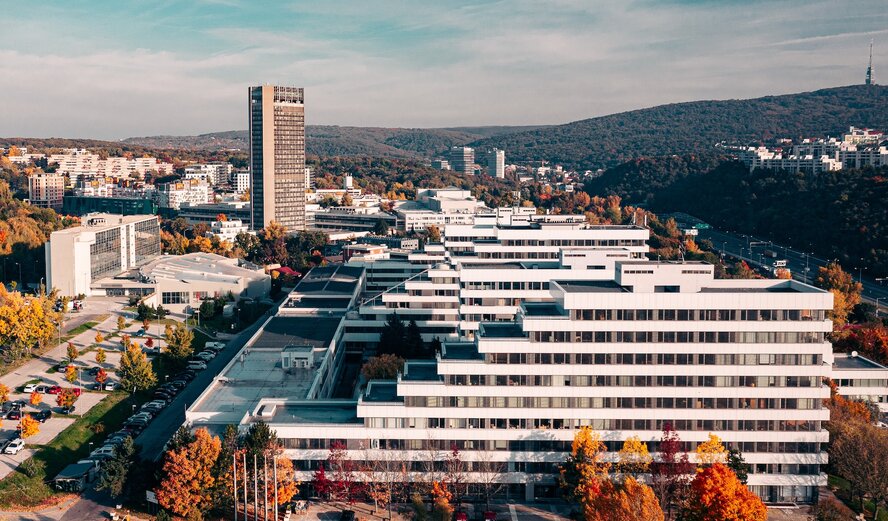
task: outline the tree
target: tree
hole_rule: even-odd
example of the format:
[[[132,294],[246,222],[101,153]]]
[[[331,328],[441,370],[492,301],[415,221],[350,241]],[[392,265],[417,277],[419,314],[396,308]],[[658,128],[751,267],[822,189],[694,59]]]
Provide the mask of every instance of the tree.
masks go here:
[[[345,501],[351,504],[357,499],[364,488],[357,478],[359,469],[354,461],[349,457],[345,445],[338,441],[331,443],[328,456],[323,465],[326,469],[322,474],[326,482],[320,481],[315,484],[326,485],[326,494],[329,499],[336,501]],[[326,476],[329,471],[329,478]]]
[[[716,463],[711,466],[703,469],[695,476],[691,484],[689,500],[685,510],[685,518],[689,521],[767,521],[767,509],[761,500],[739,481],[731,469],[722,463]]]
[[[147,332],[151,324],[150,317],[147,317],[142,320],[142,326],[143,330]]]
[[[77,380],[78,374],[77,368],[73,365],[67,365],[65,372],[65,380],[73,384]]]
[[[738,479],[745,485],[748,479],[749,465],[746,463],[740,450],[735,448],[733,448],[728,451],[727,460],[727,466],[733,470]]]
[[[30,394],[29,401],[30,404],[35,407],[39,405],[42,401],[42,394],[38,392],[35,390]]]
[[[432,521],[450,521],[453,516],[453,507],[451,503],[453,496],[447,487],[446,483],[435,481],[432,486],[432,491],[431,493],[433,500]]]
[[[205,428],[195,430],[194,439],[183,447],[165,452],[160,482],[155,491],[159,505],[177,515],[193,519],[198,518],[212,506],[212,492],[215,486],[214,469],[221,450],[221,442],[218,437],[211,436]]]
[[[39,422],[29,415],[23,415],[19,423],[18,428],[22,439],[26,439],[35,435],[39,433]]]
[[[869,423],[853,420],[834,425],[834,420],[830,420],[830,429],[833,440],[829,452],[831,465],[834,471],[849,482],[852,499],[855,495],[859,498],[862,511],[866,495],[870,497],[877,508],[885,506],[888,499],[888,471],[883,463],[888,459],[888,432]]]
[[[67,389],[62,389],[60,393],[56,396],[56,402],[59,407],[69,408],[73,407],[76,402],[78,397],[74,390],[69,388],[65,388]]]
[[[637,436],[631,436],[625,440],[621,449],[618,454],[617,468],[619,472],[632,476],[636,476],[640,474],[644,474],[648,472],[652,459],[646,443],[642,442]]]
[[[104,341],[104,337],[101,332],[97,332],[94,338],[96,344],[100,344]]]
[[[343,206],[352,206],[353,204],[353,200],[351,196],[347,191],[342,197],[341,199],[341,203],[339,203]]]
[[[834,297],[834,306],[831,315],[835,329],[845,325],[849,313],[860,301],[862,286],[859,282],[855,282],[850,274],[844,271],[837,262],[832,262],[824,267],[820,267],[814,284],[818,287],[830,291]]]
[[[584,513],[590,508],[591,503],[600,491],[602,478],[607,476],[610,465],[604,458],[606,448],[599,435],[589,427],[582,427],[576,433],[572,443],[571,454],[560,467],[560,486],[564,490],[566,499],[579,505]]]
[[[150,362],[142,351],[138,346],[130,346],[122,355],[120,363],[117,373],[120,378],[120,384],[125,389],[139,391],[147,390],[153,387],[156,383],[156,376]]]
[[[472,476],[480,488],[485,501],[486,510],[490,512],[490,501],[496,494],[506,486],[505,479],[508,468],[506,462],[494,460],[494,452],[487,450],[479,453],[476,463],[476,471]]]
[[[378,219],[373,228],[373,235],[388,235],[389,227],[387,223],[382,219]]]
[[[95,376],[95,380],[98,384],[102,385],[107,381],[108,375],[104,368],[100,368],[98,372],[97,372]]]
[[[96,349],[95,361],[98,363],[103,365],[106,360],[106,353],[104,349],[100,347]]]
[[[403,347],[406,356],[409,356],[415,358],[428,358],[429,354],[419,328],[415,320],[411,319],[406,329]]]
[[[383,354],[368,359],[361,369],[361,373],[366,380],[379,379],[390,380],[396,378],[398,373],[402,371],[405,363],[404,359],[391,354]]]
[[[444,472],[443,481],[450,493],[455,504],[460,506],[462,497],[466,492],[466,479],[467,465],[463,460],[456,444],[451,444],[450,450],[447,454],[444,461]]]
[[[68,360],[73,363],[79,355],[79,352],[76,346],[72,342],[68,342],[67,346],[67,350],[66,352]]]
[[[715,463],[725,463],[727,459],[727,452],[719,437],[713,433],[709,433],[708,440],[698,445],[696,452],[698,465],[705,467],[713,465]]]
[[[396,312],[388,316],[380,334],[379,343],[377,347],[377,355],[384,354],[391,354],[403,358],[407,354],[404,346],[406,333],[404,324]]]
[[[183,324],[180,323],[170,330],[170,334],[166,336],[167,346],[167,353],[175,360],[185,360],[193,354],[193,349],[192,344],[194,337],[194,333]]]
[[[123,330],[125,328],[126,324],[125,320],[123,316],[118,316],[117,319],[117,328],[118,332]]]
[[[9,397],[10,391],[9,387],[4,384],[0,383],[0,403],[4,403],[8,401],[9,401]]]
[[[107,491],[112,498],[118,498],[124,494],[131,469],[135,467],[136,451],[132,438],[127,436],[119,446],[115,447],[113,457],[102,464],[98,482],[96,488],[98,491]]]
[[[651,465],[651,485],[662,507],[669,517],[676,504],[682,502],[686,495],[688,482],[694,471],[694,465],[690,463],[687,453],[682,451],[680,437],[670,424],[665,423],[659,445],[658,456]]]
[[[664,521],[664,514],[651,488],[639,482],[634,478],[630,476],[620,485],[616,484],[607,478],[602,479],[600,491],[594,498],[590,498],[589,506],[584,513],[584,521]]]
[[[441,235],[440,230],[437,226],[433,225],[429,225],[426,229],[428,242],[435,243],[441,242]]]

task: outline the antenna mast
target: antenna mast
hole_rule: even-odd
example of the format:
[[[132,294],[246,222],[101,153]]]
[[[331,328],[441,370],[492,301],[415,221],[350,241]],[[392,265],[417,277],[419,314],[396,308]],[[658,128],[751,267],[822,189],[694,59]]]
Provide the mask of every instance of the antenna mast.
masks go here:
[[[866,74],[865,85],[872,85],[872,57],[873,43],[873,39],[871,39],[868,66]]]

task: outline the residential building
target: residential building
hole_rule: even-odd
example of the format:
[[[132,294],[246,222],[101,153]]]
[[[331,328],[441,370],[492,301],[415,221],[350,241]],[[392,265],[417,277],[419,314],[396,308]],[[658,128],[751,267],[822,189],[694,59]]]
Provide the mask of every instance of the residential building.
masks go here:
[[[449,162],[452,170],[455,172],[468,175],[473,175],[475,167],[475,158],[474,149],[469,147],[463,147],[455,146],[450,149]]]
[[[436,159],[431,161],[431,167],[438,170],[445,170],[449,171],[451,168],[449,161],[442,159]]]
[[[389,235],[385,236],[373,235],[368,235],[361,238],[359,242],[366,244],[381,245],[385,245],[390,248],[409,251],[418,250],[420,246],[419,239],[402,237]]]
[[[837,386],[837,393],[847,399],[871,402],[877,406],[883,418],[888,416],[888,368],[860,355],[856,352],[849,353],[835,353],[831,378],[833,383]]]
[[[174,174],[173,164],[163,162],[151,157],[132,158],[122,157],[110,157],[103,159],[97,154],[93,154],[83,149],[73,149],[61,154],[52,154],[46,159],[49,164],[57,163],[56,173],[68,176],[72,181],[83,175],[94,175],[124,178],[136,177],[144,178],[146,174],[153,172],[160,176]]]
[[[189,224],[209,224],[218,220],[218,215],[225,215],[229,221],[234,221],[239,220],[245,223],[249,223],[251,218],[251,203],[244,201],[223,201],[219,202],[200,204],[188,204],[182,205],[179,209],[178,216],[184,219]]]
[[[505,154],[503,150],[493,148],[487,152],[487,166],[489,175],[499,178],[505,178]]]
[[[65,185],[65,179],[62,175],[56,174],[37,173],[28,177],[29,200],[32,205],[43,208],[50,208],[57,211],[62,210]]]
[[[154,305],[161,304],[166,309],[175,313],[191,312],[199,308],[203,300],[210,298],[228,297],[238,301],[244,298],[259,299],[268,296],[271,286],[271,277],[260,268],[252,265],[240,265],[238,259],[232,259],[209,253],[192,253],[179,256],[163,256],[139,267],[139,283],[149,285],[152,289],[153,295],[148,303]]]
[[[251,173],[247,170],[241,170],[234,172],[233,177],[232,186],[237,193],[242,193],[249,192],[251,188]]]
[[[101,279],[115,277],[130,269],[136,268],[152,260],[161,254],[159,220],[154,215],[139,215],[127,216],[108,214],[91,214],[83,217],[81,226],[54,231],[45,245],[47,287],[58,289],[62,296],[92,295],[94,284]]]
[[[264,85],[248,88],[250,148],[252,219],[251,227],[255,230],[263,228],[272,221],[276,221],[290,231],[305,230],[305,146],[304,93],[302,88]]]
[[[353,258],[360,258],[364,260],[379,260],[389,258],[389,251],[387,245],[378,245],[358,243],[356,244],[347,244],[342,247],[342,258],[343,262],[347,262]]]
[[[339,231],[372,232],[380,221],[384,223],[390,228],[395,228],[398,219],[392,214],[381,210],[377,207],[335,206],[314,213],[314,229],[326,231]]]
[[[249,227],[240,220],[238,218],[233,220],[215,221],[210,224],[210,231],[207,232],[206,236],[211,237],[215,236],[224,241],[234,242],[238,234],[243,233],[249,233]]]
[[[158,208],[153,198],[113,197],[81,196],[77,195],[65,195],[63,199],[62,212],[67,215],[81,216],[93,213],[103,213],[125,215],[125,216],[157,214]]]
[[[212,186],[220,184],[228,184],[234,171],[234,167],[230,163],[224,162],[211,162],[191,165],[184,168],[184,178],[201,180]]]
[[[159,184],[156,187],[156,199],[159,208],[179,211],[182,206],[189,206],[206,204],[212,202],[212,191],[209,185],[204,181],[196,179],[191,179]]]
[[[333,442],[344,444],[346,457],[363,461],[396,461],[416,473],[426,472],[455,447],[466,464],[465,483],[482,483],[493,472],[508,497],[526,499],[558,497],[557,466],[568,454],[577,429],[588,426],[600,432],[612,459],[628,436],[638,436],[656,456],[662,429],[671,424],[690,453],[713,432],[730,448],[740,449],[751,468],[748,483],[752,491],[769,502],[815,502],[818,487],[824,486],[828,411],[821,403],[830,393],[822,380],[834,374],[828,314],[832,307],[832,294],[792,280],[715,280],[712,265],[694,262],[662,262],[622,257],[602,269],[602,278],[577,278],[607,253],[588,249],[571,269],[553,270],[545,290],[523,287],[516,291],[548,292],[547,299],[518,301],[514,320],[480,321],[472,339],[445,340],[433,360],[409,360],[395,380],[375,380],[355,389],[358,398],[335,398],[330,389],[353,382],[335,378],[347,364],[342,347],[348,345],[347,323],[356,303],[353,282],[335,277],[307,285],[322,293],[335,287],[345,295],[325,303],[295,293],[278,312],[185,413],[188,423],[220,430],[232,422],[245,428],[261,419],[275,431],[304,484],[325,460]],[[470,291],[496,291],[511,297],[514,288],[477,289],[442,273],[438,281],[413,278],[417,288],[426,285],[427,314],[458,310],[460,296]],[[276,373],[262,380],[261,390],[247,374],[278,371],[296,357],[309,372],[291,377]],[[307,343],[304,328],[283,322],[292,317],[317,319],[315,339],[323,348]],[[563,264],[576,244],[568,244],[556,254]],[[322,325],[322,319],[344,315],[345,321]],[[635,241],[632,228],[611,233],[628,233],[626,240]],[[631,256],[632,242],[621,253]]]

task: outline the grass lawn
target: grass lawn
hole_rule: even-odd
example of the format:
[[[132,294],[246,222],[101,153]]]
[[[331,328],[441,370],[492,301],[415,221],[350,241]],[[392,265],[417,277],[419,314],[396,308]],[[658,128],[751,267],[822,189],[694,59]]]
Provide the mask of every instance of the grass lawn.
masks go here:
[[[828,479],[828,485],[836,489],[836,496],[855,512],[859,512],[859,502],[856,496],[852,502],[850,495],[850,483],[842,477],[829,474]],[[869,499],[864,501],[868,516],[871,516],[875,509],[873,502]],[[877,521],[888,521],[888,510],[881,510]]]
[[[97,321],[90,321],[84,323],[77,327],[70,330],[62,337],[64,342],[97,326],[101,322]]]
[[[118,429],[125,419],[132,414],[132,403],[127,392],[116,392],[110,394],[67,428],[48,444],[38,447],[36,453],[17,469],[0,481],[0,507],[33,507],[48,501],[56,492],[45,482],[50,480],[69,464],[76,462],[89,454],[89,441],[96,445],[110,433]]]

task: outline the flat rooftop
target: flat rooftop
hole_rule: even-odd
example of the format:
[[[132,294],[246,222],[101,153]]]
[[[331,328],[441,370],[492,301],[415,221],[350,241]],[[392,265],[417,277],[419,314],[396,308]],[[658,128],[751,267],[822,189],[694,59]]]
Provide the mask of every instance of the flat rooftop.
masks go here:
[[[554,281],[567,293],[618,293],[629,292],[625,288],[613,281]]]
[[[721,288],[717,287],[702,287],[700,290],[701,293],[799,293],[800,290],[788,284],[783,285],[781,285],[766,287],[725,287]]]
[[[525,302],[522,304],[524,311],[524,315],[532,317],[562,317],[567,316],[566,312],[553,303],[541,303]]]
[[[397,395],[397,383],[393,381],[371,381],[363,396],[363,401],[368,402],[403,402],[404,398]]]
[[[207,281],[235,284],[242,279],[257,280],[268,278],[262,270],[253,270],[238,266],[236,259],[229,259],[216,254],[208,253],[192,253],[179,256],[162,256],[151,261],[140,268],[140,274],[151,280],[175,280],[185,283]]]
[[[405,364],[405,368],[402,376],[402,380],[409,381],[440,381],[441,379],[437,371],[437,362],[433,361],[409,361]]]
[[[526,336],[520,325],[515,323],[503,322],[501,323],[489,322],[480,324],[480,328],[479,331],[481,336],[487,338],[525,338]]]
[[[357,400],[313,400],[300,403],[290,403],[276,407],[271,422],[276,423],[305,423],[309,424],[326,423],[341,424],[346,423],[363,424],[363,420],[357,417]]]
[[[252,347],[256,349],[282,349],[289,345],[308,345],[314,347],[327,347],[332,339],[341,321],[341,317],[311,316],[277,316],[271,319],[256,340]]]
[[[474,342],[444,342],[442,346],[443,354],[442,358],[446,360],[484,360],[484,355],[478,352],[477,347]]]
[[[338,264],[329,266],[316,267],[303,277],[294,289],[293,293],[307,294],[311,293],[322,294],[339,294],[351,297],[359,283],[364,271],[363,267]]]
[[[884,366],[862,357],[843,353],[836,353],[833,365],[834,369],[851,370],[861,370],[882,369],[886,369]]]
[[[81,233],[88,232],[94,233],[118,227],[122,225],[135,223],[153,219],[159,219],[154,215],[124,215],[100,213],[83,215],[81,218],[82,225],[52,232],[53,235],[77,235]],[[93,222],[97,223],[93,225],[87,224]]]

